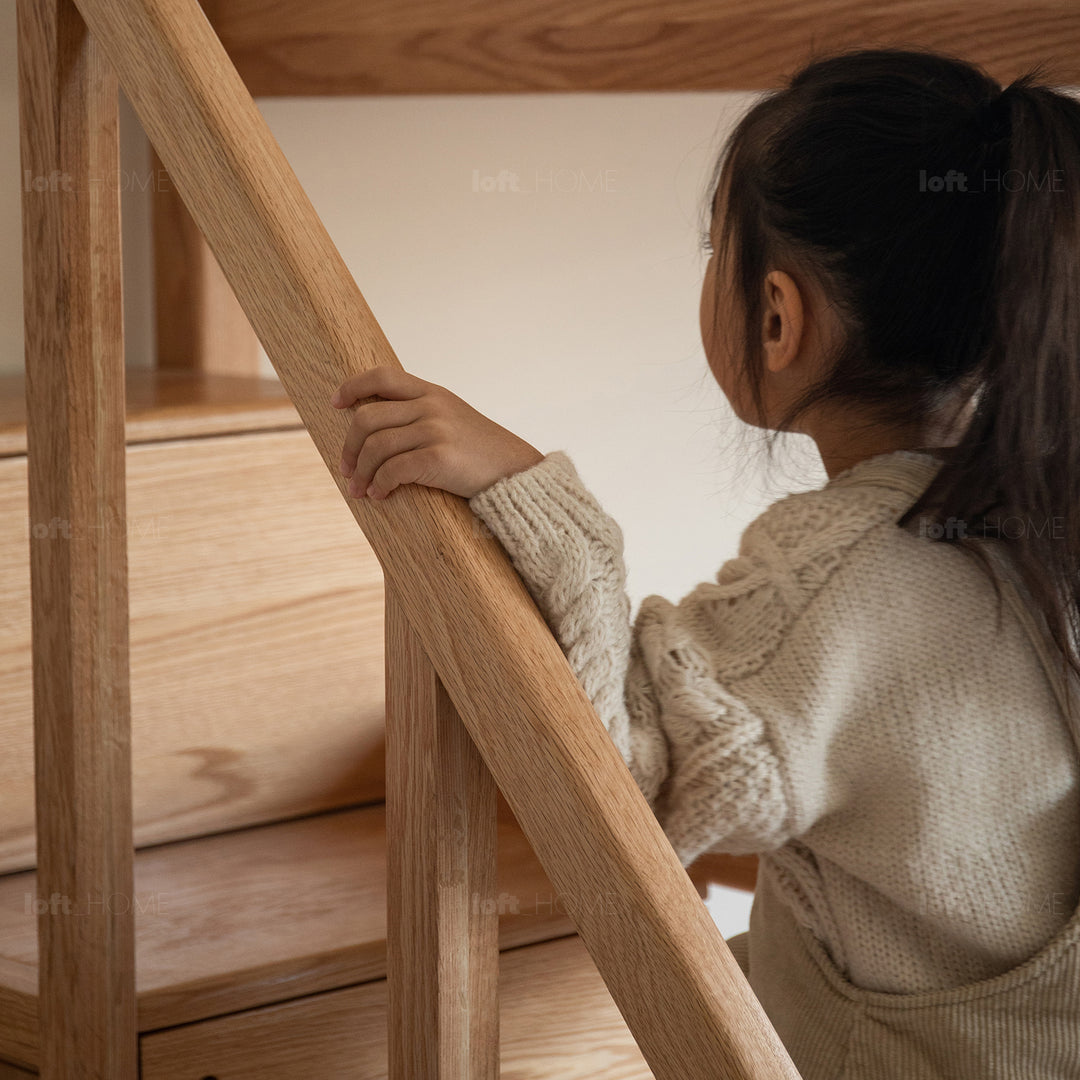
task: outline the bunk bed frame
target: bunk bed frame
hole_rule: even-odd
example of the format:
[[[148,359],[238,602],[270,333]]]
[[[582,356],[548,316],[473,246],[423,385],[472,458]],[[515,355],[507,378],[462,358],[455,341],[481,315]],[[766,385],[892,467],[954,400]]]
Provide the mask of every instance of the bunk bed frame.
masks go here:
[[[500,968],[500,949],[577,933],[651,1072],[617,1072],[676,1080],[796,1078],[798,1074],[701,900],[701,889],[684,870],[518,576],[495,539],[476,536],[464,499],[412,485],[379,504],[348,499],[336,464],[347,418],[326,406],[331,391],[353,370],[399,362],[255,106],[251,95],[296,95],[756,89],[773,85],[826,46],[919,43],[961,54],[1006,81],[1037,61],[1049,60],[1060,83],[1080,84],[1080,22],[1070,0],[1021,8],[1001,3],[823,0],[758,4],[541,0],[288,3],[270,0],[18,0],[21,167],[44,182],[23,191],[26,378],[0,382],[0,507],[30,506],[4,587],[26,600],[27,624],[0,623],[9,650],[32,646],[33,769],[8,786],[6,809],[33,822],[0,838],[0,1077],[38,1074],[52,1080],[272,1076],[266,1044],[288,1032],[309,1075],[336,1076],[320,1048],[348,1030],[367,1040],[384,1030],[388,1076],[493,1079],[500,1073],[500,994],[536,975],[528,966]],[[382,596],[385,676],[385,774],[354,775],[330,798],[289,791],[225,815],[218,806],[133,805],[131,629],[128,506],[170,508],[163,492],[183,474],[254,522],[265,512],[239,474],[253,452],[296,465],[287,497],[302,501],[313,471],[334,479],[332,532],[348,509],[365,542],[345,581],[329,572],[330,550],[297,541],[292,557],[318,565],[319,590]],[[385,927],[348,954],[318,939],[300,959],[264,961],[258,944],[199,975],[185,948],[227,952],[245,924],[222,911],[246,880],[250,898],[293,889],[278,918],[306,905],[296,865],[331,848],[341,856],[384,866]],[[122,84],[172,184],[154,185],[158,369],[124,368],[116,95]],[[566,917],[511,923],[497,907],[508,856],[519,887],[549,881],[566,900]],[[137,907],[138,884],[166,882],[178,897],[195,880],[203,891],[182,925]],[[224,513],[216,503],[166,557],[193,568],[210,557],[198,538]],[[718,857],[705,876],[752,889],[754,861]],[[191,750],[171,743],[136,766],[168,788],[172,774],[156,761]],[[286,823],[264,841],[238,848],[234,829],[272,820]],[[234,736],[270,748],[258,715],[239,715]],[[31,713],[14,704],[4,733],[14,746]],[[345,895],[331,876],[315,900],[332,911]],[[258,379],[256,333],[281,381]],[[225,433],[250,437],[241,454],[211,440]],[[381,687],[367,688],[375,725],[383,725]],[[314,832],[318,811],[341,810],[329,831]],[[77,918],[64,905],[90,896],[98,906]],[[199,775],[230,770],[211,754]],[[605,1075],[598,1056],[579,1075]],[[596,905],[615,885],[618,904]],[[203,1057],[183,1055],[194,1038]]]

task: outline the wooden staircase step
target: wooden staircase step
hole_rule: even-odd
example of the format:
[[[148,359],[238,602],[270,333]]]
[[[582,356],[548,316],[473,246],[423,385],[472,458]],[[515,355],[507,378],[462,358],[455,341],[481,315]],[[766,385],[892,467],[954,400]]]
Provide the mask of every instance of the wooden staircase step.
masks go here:
[[[139,1030],[147,1032],[379,979],[386,976],[385,804],[377,804],[140,849],[135,855],[136,978]],[[35,904],[50,904],[57,917],[75,917],[92,909],[86,898],[63,898],[36,898],[34,870],[0,876],[0,1058],[33,1068],[37,1059],[37,952]],[[500,948],[509,948],[574,933],[575,928],[506,803],[500,799],[498,821],[498,894],[478,901],[493,904],[500,914]]]
[[[143,1036],[141,1040],[141,1078],[145,1080],[292,1080],[299,1076],[331,1080],[386,1080],[387,1068],[387,983],[383,980]],[[575,934],[499,953],[500,1076],[516,1080],[651,1080],[652,1075],[580,937]]]
[[[381,567],[304,427],[151,441],[126,448],[132,775],[136,848],[377,802],[384,798],[384,585]],[[30,554],[33,546],[63,535],[61,520],[31,526],[28,516],[26,455],[0,457],[0,816],[0,873],[30,870],[35,864],[35,835]]]
[[[210,374],[193,370],[129,368],[125,372],[126,434],[128,444],[216,434],[304,427],[300,417],[279,380],[273,378]],[[0,457],[27,453],[26,433],[25,382],[23,373],[0,376]]]

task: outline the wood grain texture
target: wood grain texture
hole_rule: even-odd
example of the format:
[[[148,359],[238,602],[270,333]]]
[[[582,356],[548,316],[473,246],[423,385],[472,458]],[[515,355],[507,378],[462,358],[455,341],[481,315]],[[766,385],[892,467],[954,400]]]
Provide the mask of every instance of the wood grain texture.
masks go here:
[[[1046,59],[1061,83],[1080,84],[1080,25],[1073,0],[1048,0],[1020,6],[1007,0],[878,0],[763,0],[749,11],[736,0],[650,0],[646,3],[612,0],[383,0],[359,5],[342,0],[203,0],[203,7],[252,95],[754,90],[778,85],[817,54],[848,46],[925,45],[983,64],[998,80],[1011,80],[1025,67]]]
[[[276,378],[208,374],[193,370],[167,370],[128,368],[125,374],[126,414],[126,438],[127,444],[253,431],[303,427],[302,423],[285,390]],[[26,455],[25,377],[19,373],[0,376],[0,457]]]
[[[8,1062],[0,1061],[0,1080],[28,1080],[39,1075],[37,1073],[24,1070],[13,1064]]]
[[[136,847],[384,799],[383,575],[377,559],[330,480],[305,430],[131,445],[126,456],[134,818]],[[33,866],[33,775],[29,552],[25,457],[0,460],[0,850],[0,873]],[[704,854],[687,870],[704,896],[709,881],[753,890],[757,858]]]
[[[0,955],[0,1056],[20,1066],[35,1068],[40,1059],[38,1020],[38,975],[36,933],[31,929],[30,934],[34,943],[32,962],[11,959]],[[27,933],[24,910],[23,934]]]
[[[301,429],[143,444],[130,447],[127,456],[127,535],[130,590],[130,671],[135,842],[139,847],[384,798],[383,576],[377,559],[336,490],[306,432]],[[33,763],[26,458],[0,459],[0,835],[0,871],[28,868],[34,864]]]
[[[209,1075],[229,1080],[295,1080],[299,1076],[331,1080],[385,1080],[389,1075],[387,1060],[387,983],[378,981],[298,1001],[144,1036],[141,1043],[142,1080],[198,1080]],[[503,1078],[517,1080],[651,1080],[651,1073],[604,985],[580,937],[573,935],[499,954],[499,983],[503,1013],[500,1049]]]
[[[259,376],[259,342],[218,264],[178,194],[166,170],[151,145],[152,183],[150,189],[153,252],[156,343],[156,362],[159,368],[196,370],[227,375]]]
[[[388,1042],[389,1074],[396,1080],[497,1080],[499,1073],[498,921],[496,858],[496,786],[391,589],[386,593],[387,937]]]
[[[139,850],[135,857],[135,905],[139,1030],[146,1032],[387,977],[386,916],[387,911],[385,807],[379,804]],[[33,915],[27,913],[27,895],[34,890],[34,872],[0,876],[0,1056],[31,1067],[37,1063],[36,975],[37,954]],[[565,899],[557,892],[511,814],[497,816],[498,947],[506,949],[573,933]]]
[[[31,525],[59,521],[67,528],[39,538],[32,530],[29,546],[33,645],[33,737],[39,874],[34,897],[40,941],[39,1002],[42,1035],[40,1073],[49,1080],[134,1080],[137,1074],[134,945],[127,569],[125,518],[124,363],[121,270],[117,78],[70,0],[19,0],[17,7],[21,162],[25,174],[50,180],[23,193],[23,256],[28,435],[28,506]]]
[[[569,913],[652,1070],[663,1080],[702,1080],[724,1070],[733,1078],[795,1077],[795,1067],[535,604],[495,538],[483,535],[463,498],[410,484],[379,503],[348,501],[433,666],[555,887],[568,898]],[[350,373],[399,361],[196,0],[78,0],[80,11],[112,60],[138,117],[230,282],[344,498],[347,490],[337,466],[350,414],[329,407],[329,395]]]

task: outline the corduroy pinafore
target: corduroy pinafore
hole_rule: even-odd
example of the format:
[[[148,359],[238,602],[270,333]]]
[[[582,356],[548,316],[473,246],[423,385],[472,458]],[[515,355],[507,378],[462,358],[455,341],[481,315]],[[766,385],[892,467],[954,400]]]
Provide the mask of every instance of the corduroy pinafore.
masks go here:
[[[1026,961],[999,975],[951,988],[914,993],[891,993],[858,988],[845,977],[812,931],[798,922],[776,889],[768,852],[761,855],[749,930],[727,941],[804,1080],[1080,1080],[1080,906],[1059,933]],[[1006,575],[1001,575],[1004,596],[1037,649],[1080,754],[1080,730],[1065,697],[1068,674],[1058,667],[1063,658],[1051,643],[1043,616],[1026,603]],[[1000,565],[999,551],[990,556]]]

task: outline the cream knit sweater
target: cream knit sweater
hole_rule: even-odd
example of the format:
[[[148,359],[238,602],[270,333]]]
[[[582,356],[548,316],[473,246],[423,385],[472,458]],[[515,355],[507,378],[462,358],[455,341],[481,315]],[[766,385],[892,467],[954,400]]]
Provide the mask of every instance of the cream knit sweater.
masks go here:
[[[676,604],[654,594],[645,598],[631,624],[621,530],[583,483],[563,450],[475,495],[469,504],[506,550],[685,867],[704,852],[768,853],[785,901],[857,987],[900,993],[952,987],[1005,971],[1034,953],[1061,929],[1080,900],[1080,777],[1075,746],[1035,651],[1006,606],[999,631],[994,587],[964,553],[894,523],[930,480],[940,461],[928,453],[904,450],[865,459],[816,490],[791,494],[770,505],[742,533],[738,554]]]

